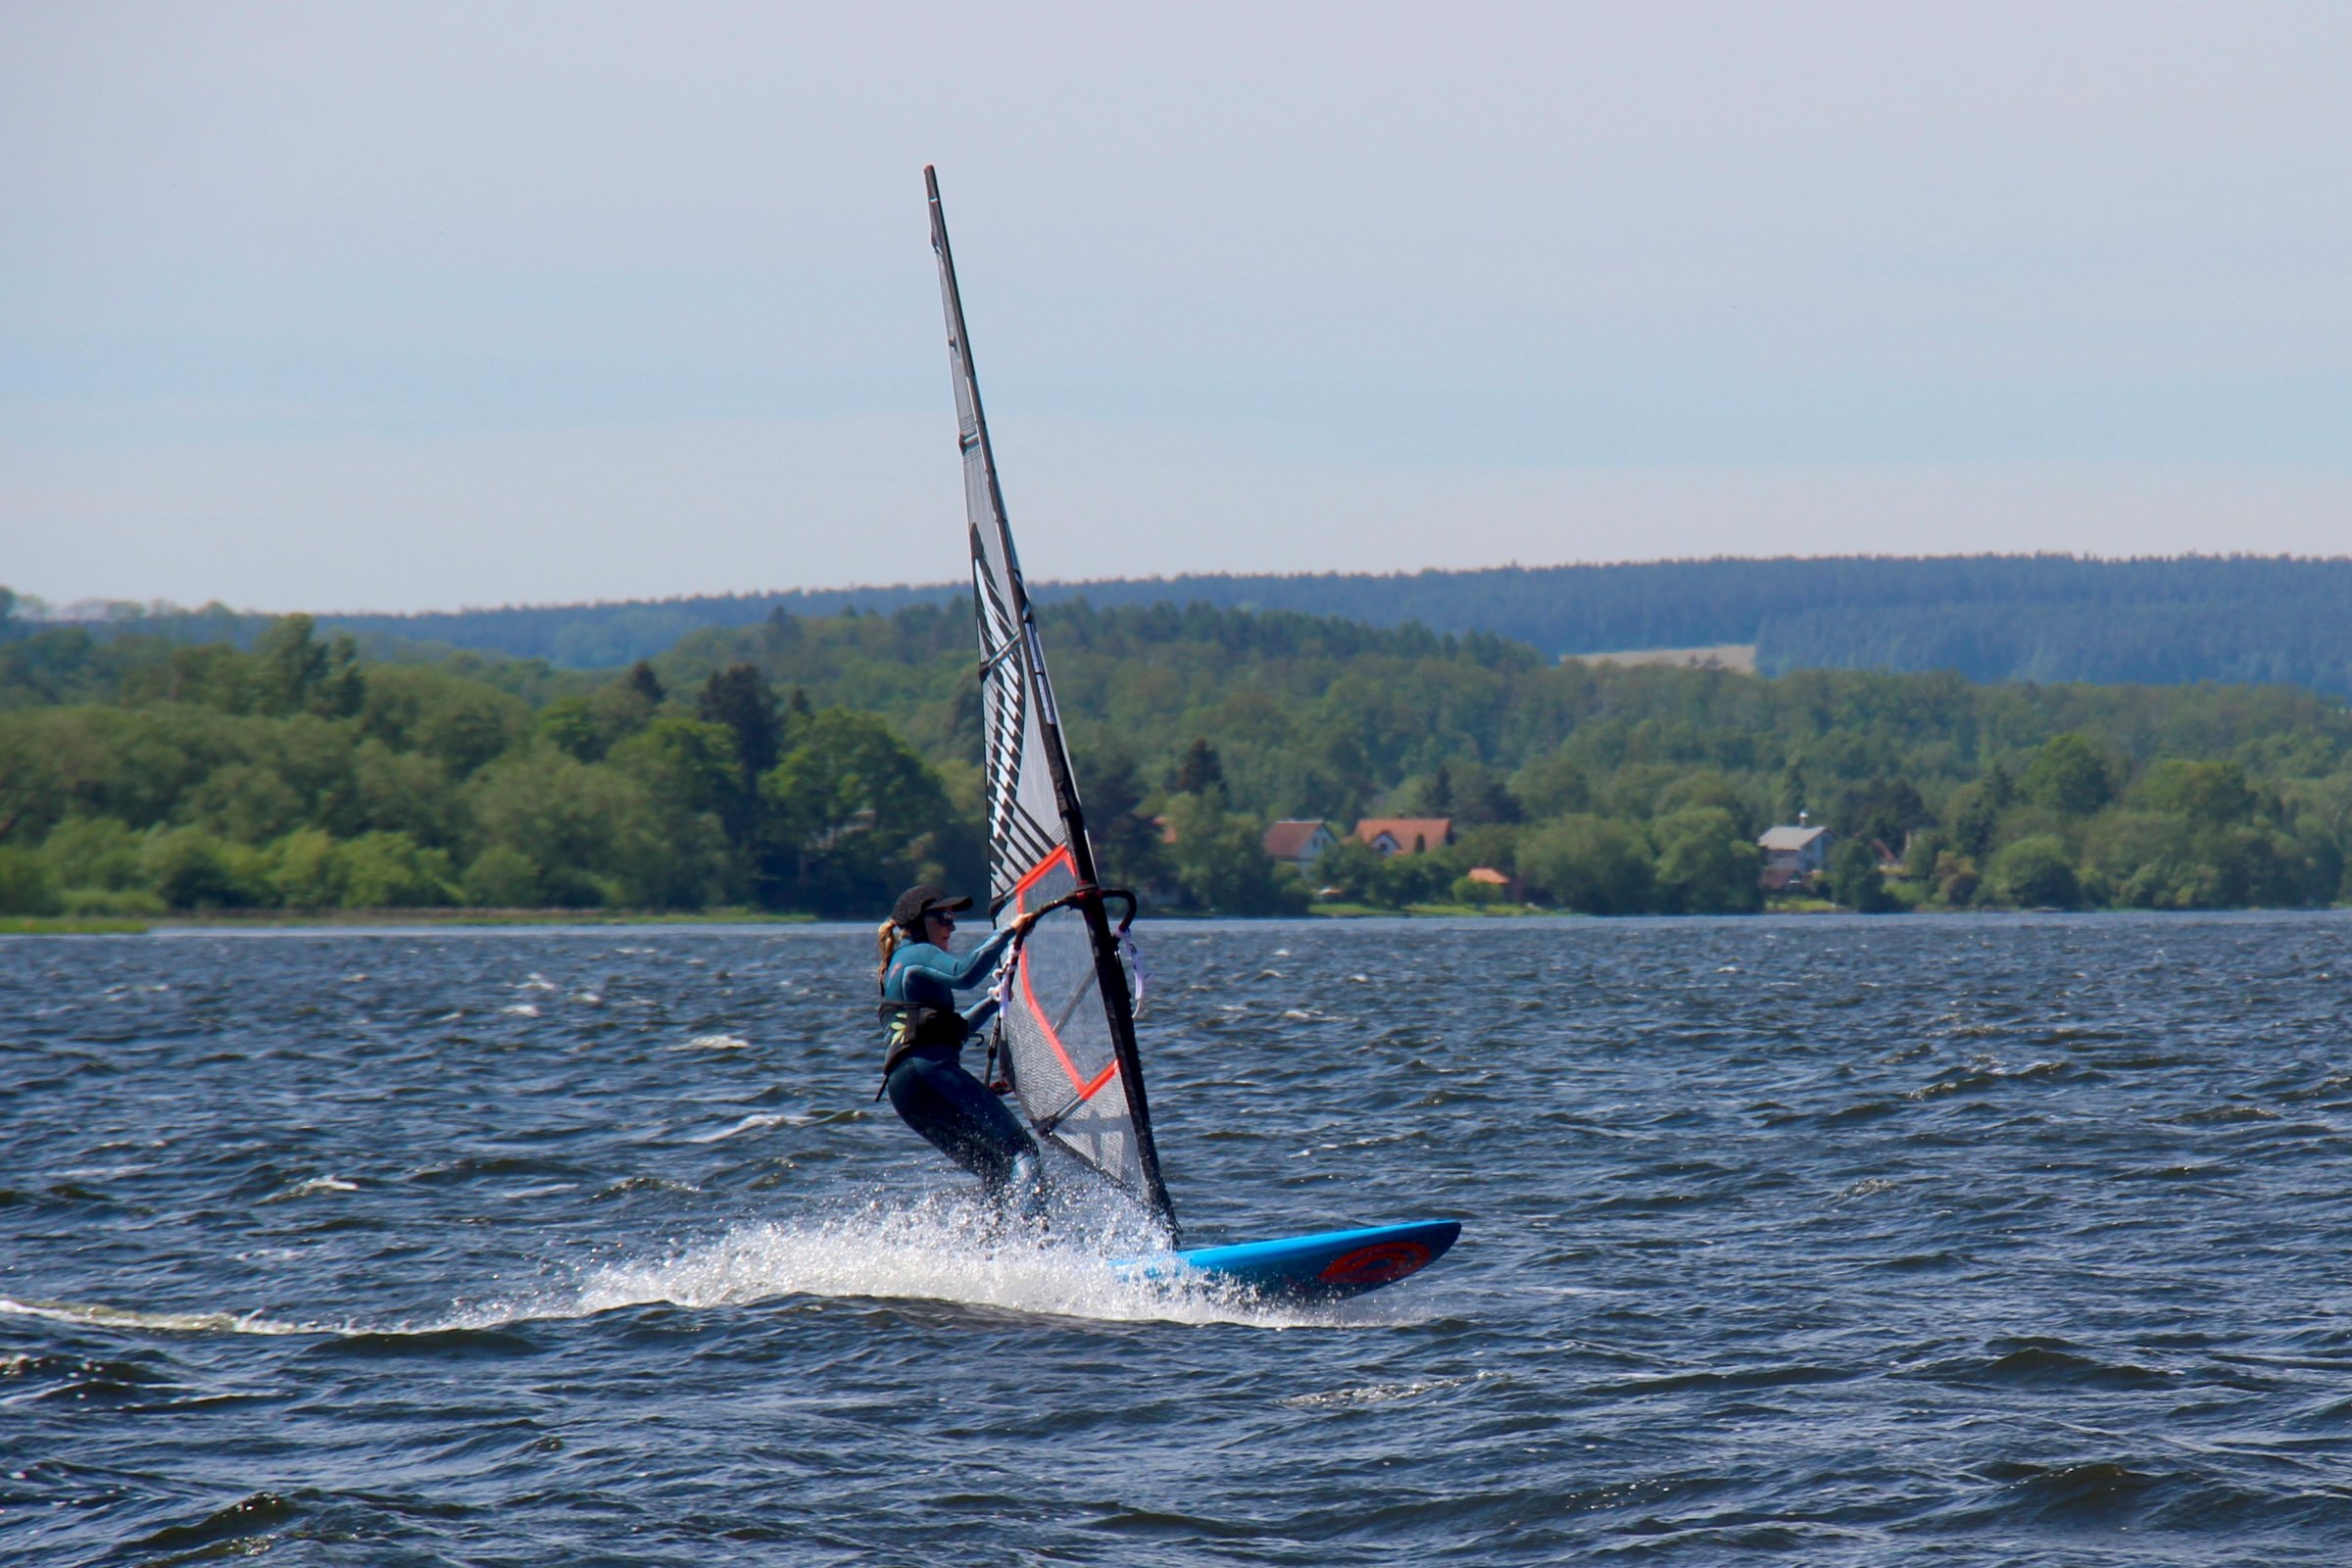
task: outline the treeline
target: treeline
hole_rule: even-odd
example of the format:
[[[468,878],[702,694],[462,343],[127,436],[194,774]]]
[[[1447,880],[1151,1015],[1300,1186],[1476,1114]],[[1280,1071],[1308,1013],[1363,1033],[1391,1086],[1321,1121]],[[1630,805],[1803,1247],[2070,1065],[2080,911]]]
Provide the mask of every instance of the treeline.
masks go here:
[[[2092,609],[2074,602],[1980,603],[1807,612],[1769,618],[1758,631],[1757,665],[1765,673],[1823,667],[1902,670],[1951,670],[1977,681],[2290,684],[2341,696],[2352,695],[2352,604],[2330,594],[2287,591],[2274,604],[2256,594],[2209,603],[2111,603]]]
[[[1449,816],[1461,838],[1443,853],[1382,860],[1351,848],[1316,869],[1315,884],[1381,906],[1497,897],[1463,878],[1478,864],[1519,876],[1539,902],[1595,912],[1720,911],[1758,906],[1756,836],[1805,810],[1862,851],[1877,842],[1904,863],[1884,892],[1899,905],[2104,905],[2168,907],[2327,904],[2341,896],[2352,840],[2352,718],[2339,703],[2288,688],[1977,685],[1952,676],[1812,671],[1760,680],[1718,671],[1549,663],[1521,643],[1293,614],[1159,605],[1114,613],[1076,602],[1043,612],[1059,697],[1083,744],[1080,766],[1120,779],[1185,834],[1181,810],[1227,809],[1251,822],[1318,816],[1345,828],[1366,814]],[[893,615],[808,623],[778,616],[757,631],[697,633],[659,664],[678,679],[747,662],[778,683],[849,693],[937,757],[977,762],[979,708],[962,613],[920,607]],[[2090,755],[2102,784],[2051,792],[2043,756]],[[1848,856],[1840,903],[1875,906],[1876,855],[1861,877]],[[2056,840],[2073,875],[2072,889],[2028,871]],[[2182,789],[2178,769],[2194,764],[2241,787]],[[1244,907],[1233,891],[1203,902]],[[1249,907],[1280,906],[1267,889]],[[1129,863],[1154,864],[1145,844]]]
[[[1944,558],[1741,559],[1389,574],[1208,575],[1035,586],[1039,603],[1057,606],[1081,599],[1104,611],[1197,604],[1505,637],[1549,655],[1722,644],[1754,644],[1765,674],[1823,667],[1958,673],[1975,682],[2288,683],[2352,696],[2352,559],[2231,558],[2097,561],[2059,556]],[[563,668],[614,668],[661,654],[696,630],[755,627],[775,611],[803,618],[965,604],[968,587],[929,584],[393,615],[322,616],[322,626],[352,632],[370,653],[415,643],[546,661]],[[125,606],[101,629],[249,644],[268,620],[219,610],[155,613]]]
[[[545,663],[564,670],[612,670],[662,652],[696,629],[757,625],[774,612],[807,616],[897,611],[911,604],[968,603],[969,586],[942,584],[673,597],[669,599],[554,606],[519,606],[401,613],[321,613],[312,617],[321,633],[349,635],[368,657],[399,662],[433,662],[464,654]],[[234,611],[216,602],[194,609],[165,603],[112,602],[93,614],[77,609],[74,619],[58,620],[48,607],[0,586],[0,643],[36,634],[51,625],[82,631],[102,641],[124,637],[195,644],[223,643],[245,651],[278,618],[267,612]]]
[[[1276,817],[1447,816],[1455,845],[1388,860],[1348,846],[1314,868],[1311,886],[1375,906],[1501,898],[1473,866],[1516,877],[1534,903],[1595,912],[1741,910],[1759,906],[1757,834],[1805,810],[1847,844],[1824,891],[1850,906],[2315,905],[2342,898],[2352,840],[2352,724],[2341,705],[2292,688],[1977,685],[1952,676],[1813,671],[1761,679],[1715,671],[1555,663],[1523,643],[1296,613],[1158,604],[1114,612],[1072,601],[1041,612],[1102,863],[1163,905],[1250,913],[1303,908],[1311,887],[1263,856],[1258,835]],[[249,648],[52,628],[0,641],[0,908],[100,914],[213,907],[472,906],[749,907],[864,915],[914,880],[979,884],[980,710],[968,615],[960,604],[705,629],[613,676],[464,654],[433,662],[387,662],[298,615],[270,623]]]
[[[611,681],[563,677],[542,664],[363,665],[348,635],[322,641],[307,615],[276,621],[251,650],[53,630],[0,648],[0,911],[132,914],[169,909],[473,906],[693,909],[727,906],[844,912],[872,907],[914,879],[970,880],[980,858],[968,804],[950,801],[941,776],[875,716],[779,699],[748,668],[727,671],[675,698],[645,663]]]
[[[1287,609],[1385,625],[1417,622],[1444,631],[1498,634],[1551,654],[1753,643],[1764,673],[1823,667],[1956,672],[1974,681],[2282,682],[2352,695],[2352,559],[2212,557],[2112,561],[2042,555],[1918,558],[1733,559],[1378,575],[1211,576],[1090,584],[1067,590],[1105,608],[1170,600],[1250,609]]]

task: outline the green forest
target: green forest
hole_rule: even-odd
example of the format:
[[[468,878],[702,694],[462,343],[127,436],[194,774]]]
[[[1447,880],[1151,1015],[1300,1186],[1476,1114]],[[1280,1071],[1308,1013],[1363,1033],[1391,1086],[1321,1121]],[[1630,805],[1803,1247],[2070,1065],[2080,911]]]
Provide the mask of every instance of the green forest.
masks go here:
[[[1851,908],[2321,906],[2352,896],[2352,719],[2340,702],[2288,686],[1976,684],[1954,675],[1810,669],[1775,675],[1556,662],[1521,641],[1275,611],[1058,601],[1040,616],[1104,871],[1167,908],[1238,913],[1439,906],[1499,900],[1473,865],[1515,874],[1536,906],[1601,914],[1759,909],[1759,832],[1805,811],[1843,839],[1817,898]],[[889,614],[790,615],[693,631],[655,657],[595,673],[476,653],[377,650],[297,614],[220,640],[0,621],[0,913],[142,916],[173,911],[422,907],[790,911],[868,917],[913,880],[980,885],[980,710],[966,607],[913,604]],[[1457,844],[1390,860],[1348,843],[1301,879],[1258,848],[1268,821],[1320,816],[1343,830],[1365,814],[1450,816]]]
[[[2352,559],[2204,557],[2114,561],[2043,556],[1733,559],[1380,574],[1207,575],[1032,586],[1041,606],[1082,600],[1103,611],[1192,605],[1338,616],[1373,625],[1504,636],[1550,655],[1750,643],[1765,674],[1825,667],[1956,673],[1978,682],[2285,683],[2352,698]],[[351,631],[372,653],[414,643],[547,662],[565,668],[615,668],[660,656],[695,630],[755,627],[775,611],[806,618],[965,603],[969,586],[945,583],[677,598],[658,601],[321,617],[323,631]],[[252,644],[269,618],[225,611],[172,612],[122,605],[92,629]]]

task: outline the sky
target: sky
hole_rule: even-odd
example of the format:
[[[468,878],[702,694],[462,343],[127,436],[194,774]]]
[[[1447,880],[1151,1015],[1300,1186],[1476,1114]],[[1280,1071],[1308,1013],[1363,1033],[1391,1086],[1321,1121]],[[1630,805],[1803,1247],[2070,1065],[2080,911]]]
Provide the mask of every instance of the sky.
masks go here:
[[[961,484],[921,168],[938,166],[1007,504],[1030,575],[1048,580],[1211,571],[1392,570],[1731,555],[2352,553],[2352,5],[2265,3],[1320,5],[107,4],[0,0],[0,583],[58,604],[95,598],[326,611],[437,609],[959,578]]]

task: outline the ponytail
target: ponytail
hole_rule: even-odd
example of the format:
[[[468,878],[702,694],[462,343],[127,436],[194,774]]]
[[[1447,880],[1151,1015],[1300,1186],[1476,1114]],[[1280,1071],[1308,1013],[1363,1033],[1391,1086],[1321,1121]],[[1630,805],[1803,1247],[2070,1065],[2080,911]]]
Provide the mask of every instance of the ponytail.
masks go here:
[[[902,928],[893,921],[886,921],[877,928],[877,944],[879,958],[877,973],[877,983],[878,987],[886,981],[891,957],[904,940],[906,935]]]

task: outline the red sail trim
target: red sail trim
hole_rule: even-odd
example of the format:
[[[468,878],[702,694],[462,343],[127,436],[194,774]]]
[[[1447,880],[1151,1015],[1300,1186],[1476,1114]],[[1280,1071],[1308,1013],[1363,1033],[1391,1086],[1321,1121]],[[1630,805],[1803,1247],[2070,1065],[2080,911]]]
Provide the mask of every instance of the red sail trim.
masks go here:
[[[1091,1081],[1086,1080],[1063,1046],[1045,1006],[1037,999],[1030,983],[1028,958],[1025,950],[1016,964],[1022,995],[1030,1012],[1060,1062],[1080,1102],[1088,1101],[1116,1075],[1118,1064],[1115,1058]],[[1075,876],[1074,858],[1065,843],[1035,864],[1015,886],[1012,905],[1016,912],[1025,912],[1027,892],[1041,879],[1057,868],[1066,868]]]

